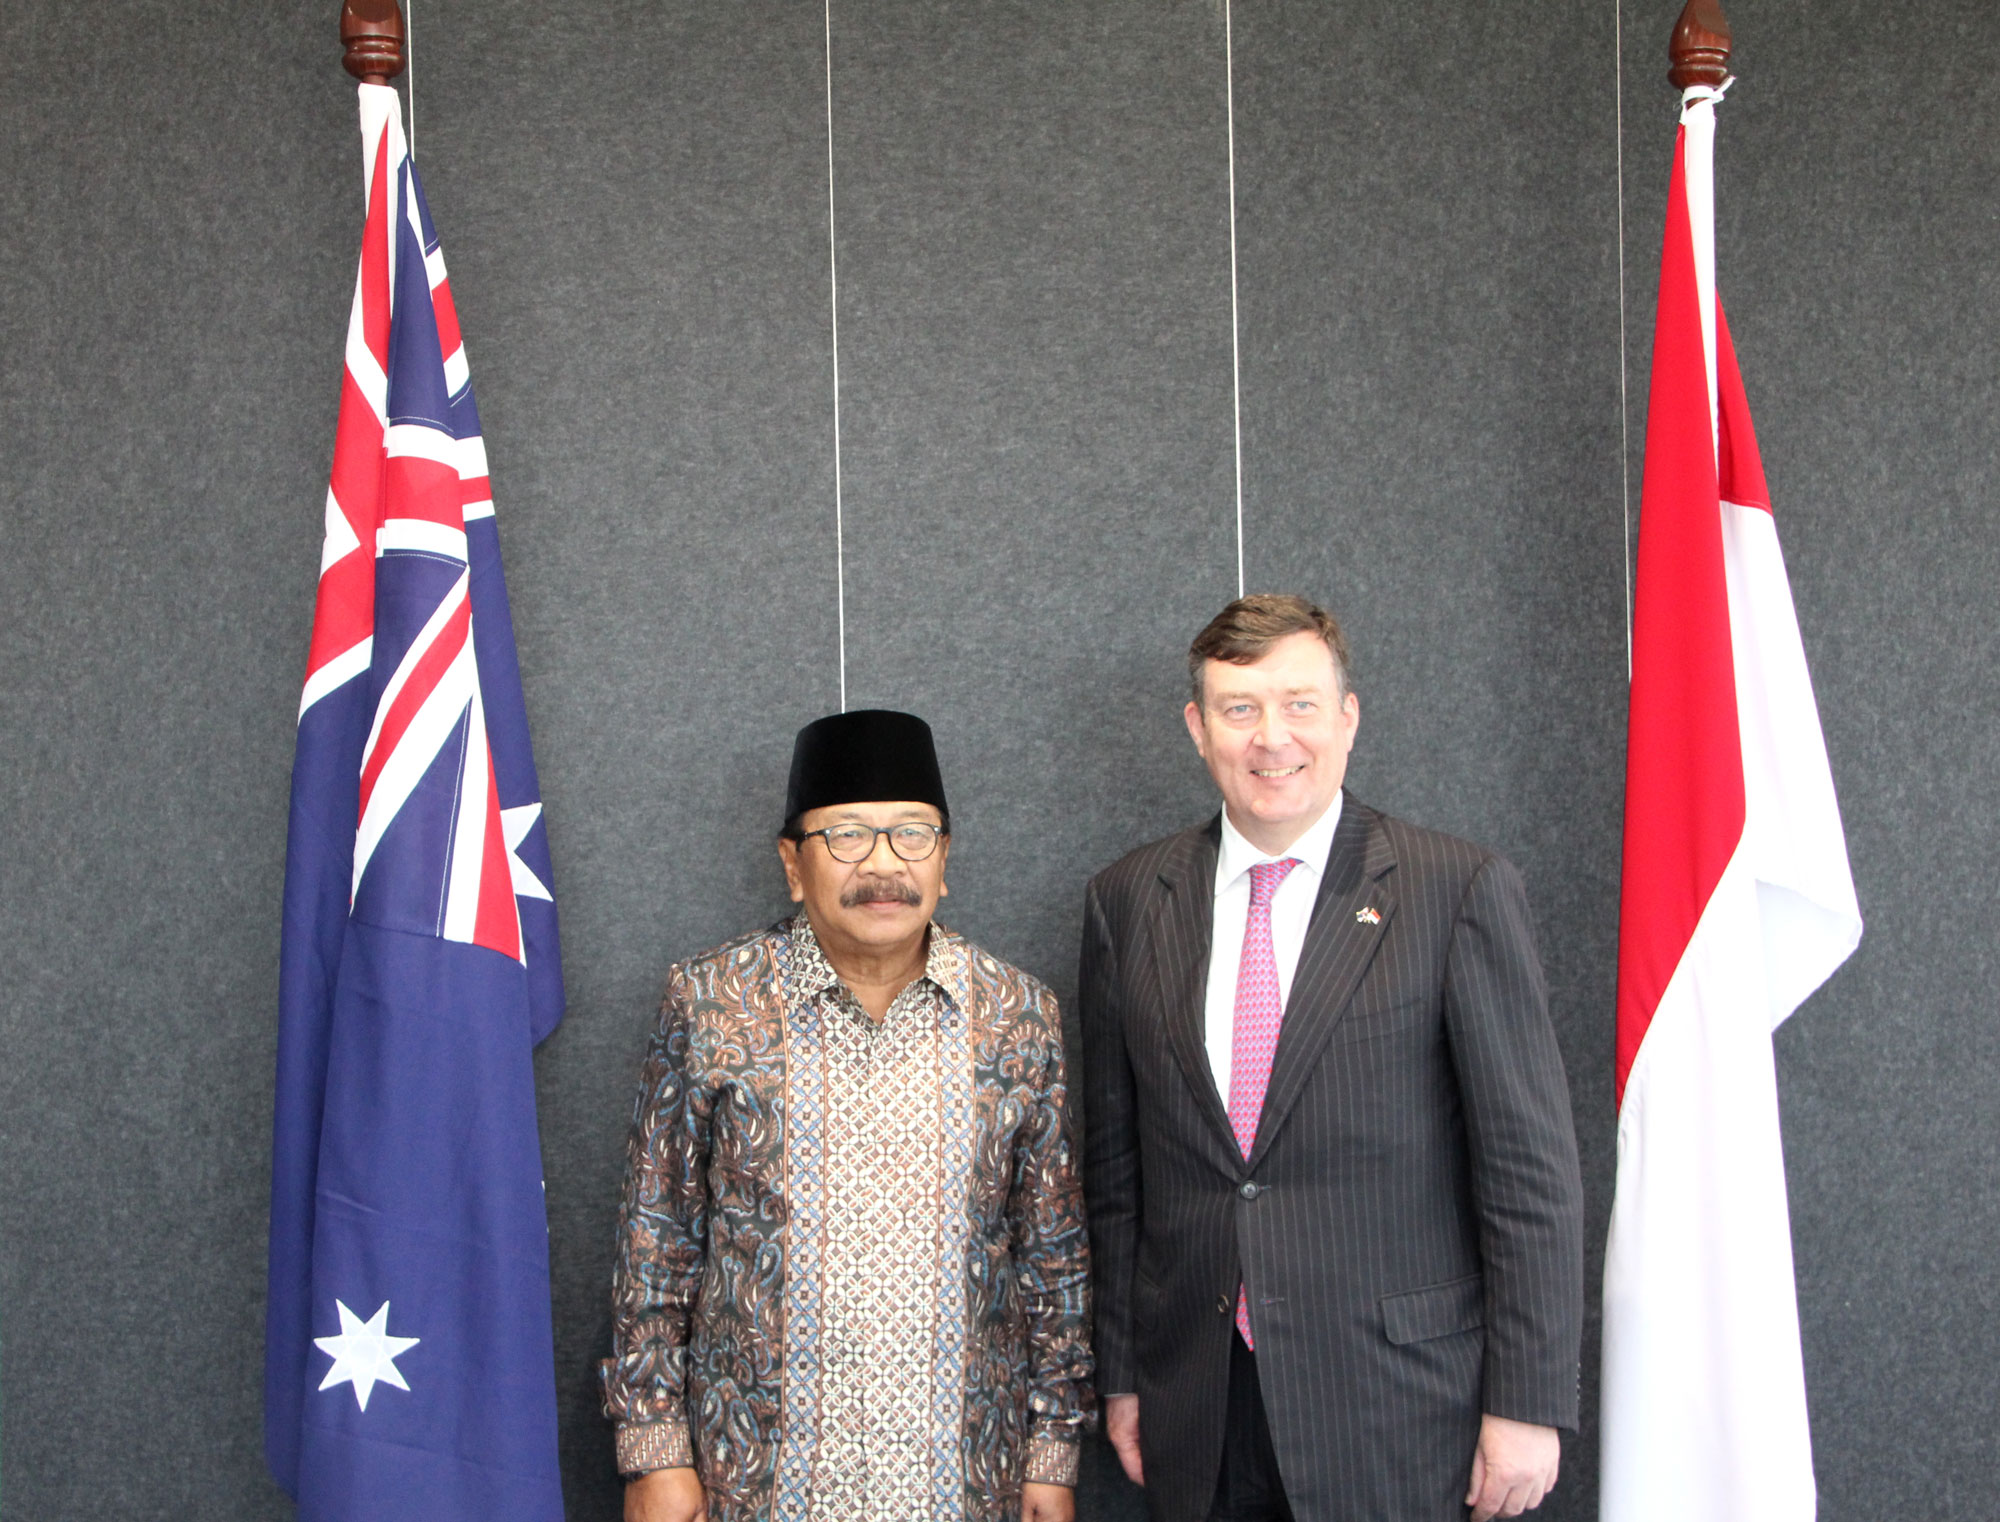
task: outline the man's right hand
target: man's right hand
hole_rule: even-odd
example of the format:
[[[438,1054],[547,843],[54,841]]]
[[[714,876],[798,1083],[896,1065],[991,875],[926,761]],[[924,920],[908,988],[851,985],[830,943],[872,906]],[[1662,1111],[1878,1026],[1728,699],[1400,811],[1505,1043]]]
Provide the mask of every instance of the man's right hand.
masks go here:
[[[624,1522],[706,1522],[705,1496],[696,1471],[688,1466],[651,1471],[628,1482],[625,1491]]]
[[[1144,1486],[1143,1465],[1140,1446],[1139,1397],[1135,1394],[1108,1396],[1104,1402],[1105,1432],[1120,1461],[1126,1476],[1136,1485]]]

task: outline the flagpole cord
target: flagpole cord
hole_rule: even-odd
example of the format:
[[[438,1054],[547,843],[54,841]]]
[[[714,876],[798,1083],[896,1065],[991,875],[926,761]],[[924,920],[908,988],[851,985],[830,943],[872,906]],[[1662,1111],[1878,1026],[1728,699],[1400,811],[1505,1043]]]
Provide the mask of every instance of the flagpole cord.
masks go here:
[[[837,240],[835,226],[833,114],[831,55],[831,0],[823,0],[825,51],[825,107],[826,115],[829,258],[829,294],[831,319],[835,517],[837,643],[839,712],[847,711],[845,655],[844,516],[842,477],[837,277]]]
[[[1232,415],[1234,470],[1235,537],[1238,598],[1246,594],[1244,540],[1242,439],[1241,431],[1240,330],[1238,288],[1237,208],[1235,165],[1233,92],[1233,24],[1231,0],[1224,0],[1225,35],[1226,113],[1227,126],[1231,301],[1232,373]]]
[[[1617,266],[1619,329],[1619,379],[1621,426],[1620,472],[1623,515],[1623,558],[1624,622],[1629,685],[1633,667],[1633,581],[1630,491],[1627,306],[1623,165],[1622,60],[1622,0],[1614,0],[1614,81],[1615,101]]]

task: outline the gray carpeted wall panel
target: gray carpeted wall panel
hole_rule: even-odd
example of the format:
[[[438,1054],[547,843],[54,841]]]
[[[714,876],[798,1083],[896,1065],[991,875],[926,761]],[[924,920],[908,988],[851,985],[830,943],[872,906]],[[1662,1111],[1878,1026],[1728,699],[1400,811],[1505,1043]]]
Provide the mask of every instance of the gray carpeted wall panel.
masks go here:
[[[0,1504],[9,1518],[270,1513],[276,1491],[259,1472],[262,1273],[277,916],[289,748],[307,624],[351,252],[341,252],[354,207],[351,102],[295,88],[325,57],[299,8],[236,7],[231,49],[251,62],[224,78],[214,41],[159,6],[9,7],[0,16],[0,288],[0,948]]]
[[[0,1178],[0,1515],[286,1516],[258,1458],[265,1156],[286,775],[357,225],[352,91],[338,70],[331,4],[234,5],[189,24],[158,3],[28,3],[0,12],[0,840]],[[539,1059],[571,1515],[617,1515],[590,1368],[605,1339],[610,1220],[634,1069],[665,965],[784,908],[769,844],[791,728],[837,702],[822,35],[816,6],[586,4],[552,17],[514,0],[431,0],[417,9],[417,136],[481,395],[565,918],[572,1015]],[[850,701],[915,707],[937,724],[959,821],[949,919],[1070,993],[1081,878],[1123,848],[1203,811],[1207,787],[1179,729],[1179,649],[1235,585],[1221,9],[1210,0],[896,4],[834,5]],[[1981,1516],[1995,1228],[1992,817],[1992,440],[1996,266],[1991,243],[2000,22],[1970,0],[1913,6],[1886,36],[1853,4],[1739,0],[1740,71],[1718,138],[1721,276],[1769,470],[1871,930],[1856,961],[1779,1036],[1805,1333],[1825,1515]],[[1511,8],[1248,0],[1235,8],[1247,574],[1333,598],[1360,649],[1362,796],[1514,854],[1535,895],[1600,1237],[1611,1171],[1609,1067],[1623,677],[1614,13],[1602,3],[1538,12],[1546,41],[1513,40]],[[1634,498],[1671,103],[1658,74],[1671,9],[1625,3],[1625,220]],[[1594,1431],[1587,1427],[1546,1516],[1594,1513]],[[1080,1498],[1086,1519],[1139,1515],[1099,1452]],[[1883,51],[1894,89],[1852,76],[1858,38]]]

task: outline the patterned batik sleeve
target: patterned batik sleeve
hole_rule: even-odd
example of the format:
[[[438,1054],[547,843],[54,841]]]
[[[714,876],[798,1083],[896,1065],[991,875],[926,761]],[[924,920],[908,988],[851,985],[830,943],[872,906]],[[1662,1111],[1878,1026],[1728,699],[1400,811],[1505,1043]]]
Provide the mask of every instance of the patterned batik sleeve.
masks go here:
[[[1029,1440],[1024,1479],[1032,1484],[1076,1485],[1080,1436],[1095,1424],[1095,1397],[1091,1387],[1089,1249],[1067,1092],[1061,1018],[1052,994],[1039,989],[1035,1008],[1025,1026],[1040,1028],[1044,1057],[1033,1112],[1018,1133],[1009,1214],[1026,1324],[1029,1367]]]
[[[709,1110],[697,1079],[690,1074],[692,992],[682,971],[676,968],[645,1060],[628,1145],[613,1284],[613,1352],[601,1365],[605,1414],[616,1423],[617,1468],[626,1474],[694,1464],[684,1397],[686,1353],[697,1291],[702,1278],[707,1238],[705,1163],[709,1145]]]

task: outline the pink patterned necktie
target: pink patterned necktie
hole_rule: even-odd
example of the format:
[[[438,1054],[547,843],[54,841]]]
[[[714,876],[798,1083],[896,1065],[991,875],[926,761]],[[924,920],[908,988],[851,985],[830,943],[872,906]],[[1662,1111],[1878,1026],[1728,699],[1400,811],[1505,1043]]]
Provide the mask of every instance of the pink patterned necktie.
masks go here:
[[[1291,858],[1251,866],[1250,902],[1236,985],[1227,1112],[1237,1144],[1246,1159],[1252,1150],[1282,1019],[1282,1006],[1271,932],[1271,903],[1278,888],[1299,861]],[[1239,1285],[1235,1322],[1247,1346],[1254,1350],[1245,1289]]]

